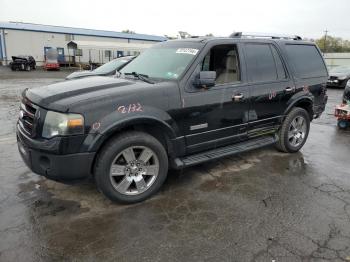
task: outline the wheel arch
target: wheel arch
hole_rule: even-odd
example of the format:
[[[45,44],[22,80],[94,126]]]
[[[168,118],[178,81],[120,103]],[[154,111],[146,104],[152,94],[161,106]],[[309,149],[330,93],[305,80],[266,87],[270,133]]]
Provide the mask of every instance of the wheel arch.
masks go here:
[[[106,144],[116,136],[124,132],[135,131],[139,131],[144,132],[156,138],[164,147],[168,155],[173,156],[175,148],[172,142],[172,139],[176,138],[176,133],[170,125],[165,122],[155,118],[148,117],[146,118],[131,119],[120,123],[118,123],[111,127],[99,136],[99,138],[94,141],[90,147],[89,151],[93,151],[96,152],[95,157],[92,164],[91,170],[92,174],[94,169],[95,163],[99,153]]]
[[[313,120],[314,115],[313,106],[313,99],[309,97],[300,97],[289,104],[284,114],[286,116],[293,108],[298,107],[305,109],[308,113],[310,118],[310,121]]]

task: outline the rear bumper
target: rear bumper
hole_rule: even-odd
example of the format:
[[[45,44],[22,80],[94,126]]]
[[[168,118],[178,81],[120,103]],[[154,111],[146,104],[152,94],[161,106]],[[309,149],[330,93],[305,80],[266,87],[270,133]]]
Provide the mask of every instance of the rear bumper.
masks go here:
[[[23,133],[18,125],[16,130],[18,149],[23,160],[30,169],[35,173],[57,181],[65,181],[88,178],[91,174],[91,169],[95,154],[94,152],[79,153],[63,155],[52,153],[50,151],[54,152],[59,144],[59,137],[55,140],[42,142],[36,141],[30,138]]]
[[[325,110],[326,105],[328,100],[328,96],[326,95],[324,95],[322,103],[315,105],[313,108],[314,117],[315,119],[321,116],[321,115]]]
[[[44,65],[45,69],[49,70],[50,69],[59,69],[60,67],[61,66],[57,63],[58,64],[53,64],[47,63]]]

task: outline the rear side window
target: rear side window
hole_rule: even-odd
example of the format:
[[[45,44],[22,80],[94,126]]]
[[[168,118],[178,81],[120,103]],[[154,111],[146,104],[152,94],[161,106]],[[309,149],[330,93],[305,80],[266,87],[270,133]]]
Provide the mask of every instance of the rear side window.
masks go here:
[[[278,77],[275,60],[270,47],[269,44],[249,44],[249,43],[245,45],[246,53],[246,57],[247,67],[250,77],[251,82],[258,82],[277,81]]]
[[[286,48],[289,60],[293,65],[297,77],[301,78],[305,78],[320,77],[327,76],[327,71],[321,56],[317,49],[314,45],[303,45],[297,44],[299,45],[287,44]]]
[[[287,78],[287,75],[284,67],[280,56],[278,52],[275,47],[271,45],[271,47],[270,45],[273,54],[276,65],[277,75],[278,75],[278,79],[282,80]]]

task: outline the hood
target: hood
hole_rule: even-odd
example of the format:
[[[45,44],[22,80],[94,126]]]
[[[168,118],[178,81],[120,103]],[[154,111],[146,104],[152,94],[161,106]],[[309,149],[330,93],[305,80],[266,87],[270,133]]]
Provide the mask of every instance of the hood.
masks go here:
[[[89,76],[94,76],[99,75],[92,71],[84,70],[86,71],[80,71],[74,72],[67,76],[66,79],[67,80],[78,78]]]
[[[329,74],[330,78],[331,76],[335,77],[342,78],[342,77],[345,78],[349,77],[350,73],[336,72],[330,72]]]
[[[65,81],[41,87],[33,88],[25,90],[25,96],[32,102],[44,108],[64,112],[69,111],[71,105],[88,101],[86,100],[92,101],[102,96],[112,96],[119,95],[126,92],[133,92],[138,88],[142,88],[149,84],[137,81],[133,81],[128,79],[95,76],[93,77],[84,78],[71,81]],[[130,91],[131,88],[134,91]]]

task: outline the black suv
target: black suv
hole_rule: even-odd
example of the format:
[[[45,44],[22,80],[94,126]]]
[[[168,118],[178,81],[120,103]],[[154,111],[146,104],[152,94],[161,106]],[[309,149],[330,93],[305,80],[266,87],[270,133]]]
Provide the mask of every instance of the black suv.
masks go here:
[[[162,42],[145,51],[121,70],[118,76],[111,78],[98,76],[53,84],[46,87],[24,90],[17,130],[17,137],[20,154],[31,170],[36,173],[57,181],[63,181],[93,176],[99,189],[111,200],[130,203],[144,200],[156,192],[165,181],[169,168],[180,169],[222,157],[274,144],[283,152],[297,152],[304,144],[308,136],[311,120],[320,116],[327,102],[326,87],[328,74],[322,55],[314,43],[302,41],[298,38],[288,39],[284,37],[258,38],[237,35],[227,38],[195,38]]]

